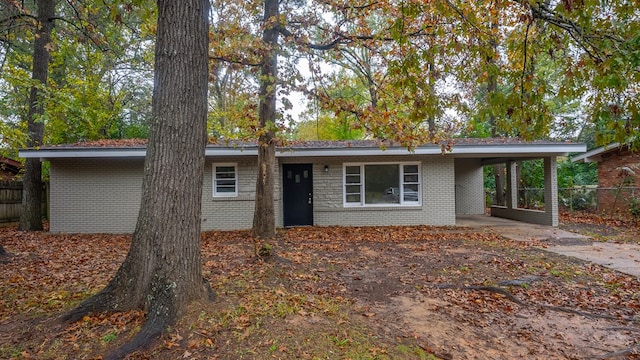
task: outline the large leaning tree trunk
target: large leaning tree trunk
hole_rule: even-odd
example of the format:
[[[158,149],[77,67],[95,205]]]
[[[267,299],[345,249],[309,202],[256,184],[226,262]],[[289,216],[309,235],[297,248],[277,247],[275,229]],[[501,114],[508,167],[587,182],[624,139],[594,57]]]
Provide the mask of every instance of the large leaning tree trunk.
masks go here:
[[[32,65],[32,78],[34,82],[30,89],[29,106],[27,118],[28,147],[37,147],[43,145],[44,131],[44,124],[41,118],[44,113],[44,88],[47,82],[50,56],[48,45],[51,41],[55,11],[55,0],[37,0],[38,14],[38,27],[34,43]],[[23,187],[22,207],[19,225],[19,230],[30,231],[43,230],[42,219],[42,168],[40,160],[36,158],[28,158],[25,163],[25,172],[22,179]]]
[[[157,38],[155,48],[155,69],[151,129],[144,169],[141,206],[136,227],[127,257],[108,285],[100,292],[82,303],[63,318],[68,321],[76,321],[89,312],[114,311],[142,308],[147,310],[147,319],[142,329],[134,338],[106,358],[119,359],[136,349],[149,343],[185,312],[191,302],[208,299],[208,285],[201,276],[201,206],[206,140],[208,69],[208,2],[204,0],[158,0]]]
[[[253,237],[260,240],[257,244],[257,254],[264,256],[272,255],[270,245],[264,241],[275,237],[275,212],[274,207],[275,175],[275,135],[276,101],[277,56],[279,29],[279,0],[264,0],[264,21],[263,42],[266,47],[261,66],[259,97],[260,95],[259,109],[260,133],[258,141],[258,175],[256,185],[256,194],[252,233]]]

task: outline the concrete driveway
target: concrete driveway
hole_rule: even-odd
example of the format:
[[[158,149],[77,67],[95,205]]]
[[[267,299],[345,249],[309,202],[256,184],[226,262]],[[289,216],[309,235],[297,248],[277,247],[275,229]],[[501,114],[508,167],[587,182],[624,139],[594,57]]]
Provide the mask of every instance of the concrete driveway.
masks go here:
[[[469,227],[488,228],[508,238],[519,241],[530,241],[537,240],[549,245],[544,250],[581,259],[640,278],[640,246],[633,244],[625,244],[594,242],[589,237],[548,226],[531,224],[484,215],[459,215],[456,220],[456,225]]]

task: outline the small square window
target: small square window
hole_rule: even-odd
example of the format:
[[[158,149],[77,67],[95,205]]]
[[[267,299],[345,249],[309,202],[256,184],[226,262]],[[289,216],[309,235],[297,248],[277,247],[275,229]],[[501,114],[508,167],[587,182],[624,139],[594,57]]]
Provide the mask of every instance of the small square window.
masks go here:
[[[237,164],[213,164],[213,197],[232,197],[237,196],[238,192],[237,185]]]

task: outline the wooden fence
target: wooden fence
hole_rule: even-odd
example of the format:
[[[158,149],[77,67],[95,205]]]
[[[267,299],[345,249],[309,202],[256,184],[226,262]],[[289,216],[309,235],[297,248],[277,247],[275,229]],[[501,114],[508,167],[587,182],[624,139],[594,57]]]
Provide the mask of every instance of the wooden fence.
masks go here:
[[[0,181],[0,223],[12,222],[19,221],[22,207],[22,191],[23,187],[21,181]],[[48,218],[48,183],[45,183],[43,187],[43,216]]]

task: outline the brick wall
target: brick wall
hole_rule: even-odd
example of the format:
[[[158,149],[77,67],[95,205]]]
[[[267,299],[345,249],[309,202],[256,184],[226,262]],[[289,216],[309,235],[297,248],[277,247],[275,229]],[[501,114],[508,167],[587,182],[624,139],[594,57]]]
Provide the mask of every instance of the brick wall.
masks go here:
[[[238,157],[232,158],[226,157],[221,159],[208,159],[206,165],[203,185],[202,218],[202,230],[227,230],[248,229],[252,228],[255,205],[255,191],[257,171],[257,157]],[[213,197],[213,166],[217,163],[237,163],[238,197]],[[275,183],[275,208],[276,226],[282,227],[282,217],[281,179],[278,165],[276,166]]]
[[[455,225],[455,190],[454,159],[448,156],[404,156],[360,157],[339,158],[335,157],[321,157],[301,159],[291,158],[281,158],[276,175],[275,205],[276,225],[282,227],[282,181],[280,171],[282,163],[313,163],[314,225],[414,225],[418,224],[445,225]],[[129,233],[134,231],[140,204],[143,169],[143,160],[119,159],[56,159],[51,161],[51,232]],[[252,227],[257,158],[243,156],[233,158],[207,159],[203,184],[202,219],[202,229],[247,229]],[[343,162],[372,162],[385,162],[421,161],[422,205],[402,207],[348,208],[343,207]],[[226,198],[213,197],[213,163],[236,163],[238,174],[238,196]],[[479,195],[484,199],[481,185]],[[325,165],[329,166],[329,172],[324,171]]]
[[[116,160],[102,159],[56,159],[51,161],[50,176],[50,231],[55,232],[82,233],[129,233],[134,231],[140,204],[143,169],[143,161],[120,159]]]
[[[254,158],[224,158],[219,161],[213,160],[206,163],[203,187],[202,212],[202,226],[203,230],[219,229],[221,230],[250,229],[252,225],[254,209],[255,191],[256,161]],[[237,163],[238,195],[235,197],[213,197],[213,164],[218,163]]]
[[[383,156],[377,157],[319,158],[314,165],[314,224],[324,226],[336,225],[353,226],[394,225],[416,225],[420,224],[437,225],[455,225],[455,208],[454,171],[453,158],[441,156],[424,156],[410,155],[408,156]],[[421,161],[422,205],[413,206],[353,207],[343,207],[343,163],[392,162]],[[324,164],[329,166],[329,172],[324,173]]]
[[[629,210],[628,202],[632,195],[638,197],[638,194],[631,188],[636,187],[640,187],[640,153],[631,153],[629,150],[621,150],[603,154],[601,160],[598,164],[598,211],[612,213],[628,214]],[[628,176],[624,176],[625,172],[620,169],[626,167],[635,172],[635,177],[627,172]]]
[[[484,214],[485,210],[484,178],[483,169],[481,163],[481,159],[455,159],[455,190],[456,214]]]

